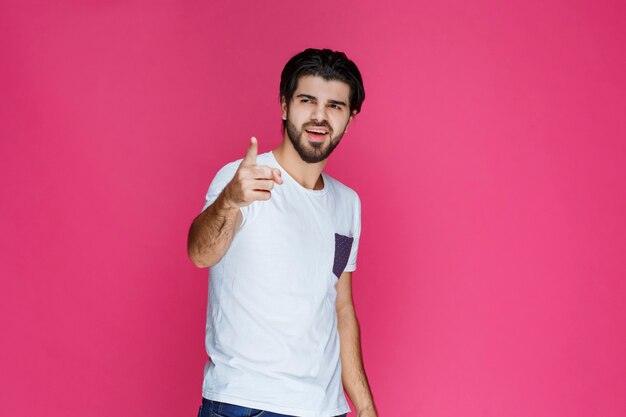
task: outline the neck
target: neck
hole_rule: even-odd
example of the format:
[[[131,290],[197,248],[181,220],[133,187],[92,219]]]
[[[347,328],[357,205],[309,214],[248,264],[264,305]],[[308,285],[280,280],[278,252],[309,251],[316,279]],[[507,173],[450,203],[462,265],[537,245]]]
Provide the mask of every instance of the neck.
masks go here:
[[[282,142],[277,148],[273,150],[274,155],[281,167],[294,179],[305,188],[316,190],[322,189],[324,185],[321,174],[327,162],[327,159],[316,163],[308,163],[302,160],[285,132],[285,135]]]

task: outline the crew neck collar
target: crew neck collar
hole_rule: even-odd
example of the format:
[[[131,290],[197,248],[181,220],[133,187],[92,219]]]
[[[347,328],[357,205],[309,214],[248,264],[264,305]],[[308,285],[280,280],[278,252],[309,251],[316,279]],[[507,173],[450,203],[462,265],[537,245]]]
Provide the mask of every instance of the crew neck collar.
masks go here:
[[[304,191],[311,194],[316,195],[322,195],[327,193],[329,188],[329,180],[327,175],[322,171],[321,174],[323,181],[324,185],[322,189],[317,190],[313,189],[309,189],[303,186],[288,173],[280,164],[277,160],[274,154],[273,150],[269,152],[271,157],[282,172],[284,177],[285,177],[292,182],[298,187]]]

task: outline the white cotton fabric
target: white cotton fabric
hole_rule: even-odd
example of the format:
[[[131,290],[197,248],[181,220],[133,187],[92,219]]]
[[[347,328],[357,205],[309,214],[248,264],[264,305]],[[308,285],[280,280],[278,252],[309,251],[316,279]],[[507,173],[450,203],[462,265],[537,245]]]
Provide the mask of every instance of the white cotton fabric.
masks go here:
[[[332,273],[335,256],[335,233],[354,238],[344,271],[355,271],[360,228],[360,202],[356,192],[323,172],[324,188],[320,190],[306,189],[293,179],[277,162],[271,151],[257,156],[257,164],[280,168],[284,184],[276,184],[269,201],[257,201],[241,209],[244,219],[224,257],[210,269],[209,294],[206,328],[206,348],[209,358],[204,369],[203,398],[284,414],[306,417],[331,417],[351,411],[344,394],[341,378],[340,348],[335,303],[337,277]],[[238,160],[223,167],[210,185],[203,210],[212,204],[233,176],[242,160]]]

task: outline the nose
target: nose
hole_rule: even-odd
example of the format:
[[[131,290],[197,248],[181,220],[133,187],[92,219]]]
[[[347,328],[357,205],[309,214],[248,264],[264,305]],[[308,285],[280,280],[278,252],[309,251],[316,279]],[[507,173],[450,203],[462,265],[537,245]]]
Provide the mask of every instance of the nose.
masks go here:
[[[325,106],[321,103],[317,104],[312,111],[311,118],[314,121],[319,123],[319,122],[327,120],[326,119],[326,110]]]

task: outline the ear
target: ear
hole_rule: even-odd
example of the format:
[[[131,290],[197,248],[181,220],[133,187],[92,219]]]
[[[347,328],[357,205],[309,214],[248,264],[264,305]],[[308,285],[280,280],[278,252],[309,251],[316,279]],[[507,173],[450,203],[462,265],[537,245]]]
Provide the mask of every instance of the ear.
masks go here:
[[[281,106],[282,120],[286,120],[287,118],[287,103],[286,98],[287,97],[283,96],[281,98]]]
[[[346,123],[346,128],[344,129],[344,133],[347,133],[348,129],[348,127],[353,119],[356,115],[357,114],[357,110],[353,110],[350,116],[347,125]]]

